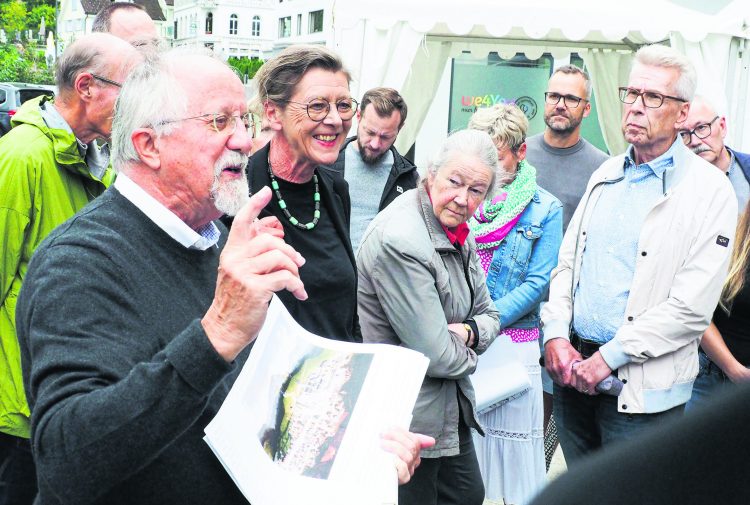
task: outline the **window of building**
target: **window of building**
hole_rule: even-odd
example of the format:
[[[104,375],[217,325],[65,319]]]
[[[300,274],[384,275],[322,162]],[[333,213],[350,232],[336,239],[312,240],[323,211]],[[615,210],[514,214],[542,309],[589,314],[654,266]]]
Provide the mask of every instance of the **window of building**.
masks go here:
[[[238,33],[238,18],[237,14],[233,14],[230,16],[229,29],[229,34],[232,35],[237,35]]]
[[[190,35],[194,37],[197,33],[197,13],[190,15]]]
[[[279,24],[278,37],[281,38],[291,37],[291,16],[287,16],[279,19]]]
[[[323,10],[319,10],[317,11],[313,11],[309,13],[308,33],[318,33],[323,31]]]
[[[257,16],[253,16],[252,20],[251,29],[251,33],[253,37],[259,37],[260,35],[261,26],[260,17],[256,15]]]
[[[302,14],[300,13],[301,14],[297,14],[297,20],[296,33],[298,36],[301,35],[302,29]]]
[[[205,23],[205,34],[210,35],[212,34],[213,24],[213,15],[210,11],[206,16]]]

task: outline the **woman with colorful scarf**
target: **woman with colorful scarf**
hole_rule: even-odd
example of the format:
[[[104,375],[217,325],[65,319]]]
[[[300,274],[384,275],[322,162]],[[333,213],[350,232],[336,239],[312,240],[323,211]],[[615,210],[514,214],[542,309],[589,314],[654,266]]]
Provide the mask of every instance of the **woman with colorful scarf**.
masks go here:
[[[485,437],[475,437],[476,449],[488,499],[516,505],[527,504],[545,483],[542,388],[539,362],[540,306],[547,293],[551,270],[555,267],[562,238],[562,203],[536,184],[536,169],[525,161],[528,120],[517,106],[504,104],[478,110],[471,118],[469,128],[487,132],[497,147],[500,171],[498,177],[500,189],[481,204],[469,222],[477,244],[477,252],[487,277],[487,286],[501,319],[501,335],[511,339],[522,363],[526,366],[531,382],[531,389],[521,396],[509,400],[478,418],[485,429]]]

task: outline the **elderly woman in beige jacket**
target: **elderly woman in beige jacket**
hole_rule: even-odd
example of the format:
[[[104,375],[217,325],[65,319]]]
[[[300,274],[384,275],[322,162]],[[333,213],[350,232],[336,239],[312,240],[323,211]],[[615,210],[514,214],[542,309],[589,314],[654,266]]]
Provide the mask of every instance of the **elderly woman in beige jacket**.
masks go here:
[[[399,504],[449,504],[482,505],[484,490],[469,428],[481,429],[476,419],[474,394],[469,377],[476,368],[477,358],[493,341],[499,330],[499,317],[485,285],[485,277],[475,252],[475,243],[469,232],[466,222],[493,187],[498,164],[496,148],[485,132],[465,130],[448,136],[421,186],[402,195],[374,219],[365,233],[358,252],[358,310],[364,341],[401,345],[421,352],[431,360],[413,414],[411,430],[433,436],[438,441],[433,448],[422,451],[422,462],[409,483],[399,488]]]

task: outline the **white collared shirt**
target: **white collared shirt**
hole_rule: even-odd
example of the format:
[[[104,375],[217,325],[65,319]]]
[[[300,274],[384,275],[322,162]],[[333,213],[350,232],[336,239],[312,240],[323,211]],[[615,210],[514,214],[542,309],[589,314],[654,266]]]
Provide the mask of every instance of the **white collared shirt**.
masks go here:
[[[124,174],[119,172],[113,186],[128,200],[171,237],[187,248],[201,250],[205,250],[217,243],[221,232],[212,221],[208,223],[196,231],[191,228],[170,210],[154,198]]]

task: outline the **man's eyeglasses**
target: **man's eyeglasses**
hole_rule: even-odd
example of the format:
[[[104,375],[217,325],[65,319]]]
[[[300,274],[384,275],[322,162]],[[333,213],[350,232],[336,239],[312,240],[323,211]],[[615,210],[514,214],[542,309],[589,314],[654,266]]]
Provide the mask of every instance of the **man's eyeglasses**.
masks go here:
[[[308,117],[312,120],[317,122],[321,122],[328,116],[332,104],[326,100],[321,98],[316,98],[307,103],[288,100],[284,102],[305,106]],[[340,118],[345,121],[351,119],[356,112],[358,106],[358,102],[352,98],[338,100],[334,105]]]
[[[681,130],[679,133],[682,139],[685,144],[690,144],[692,136],[693,134],[699,139],[704,139],[711,135],[712,130],[711,126],[719,117],[718,115],[709,122],[697,125],[694,129],[690,130]]]
[[[681,102],[687,102],[687,100],[672,96],[662,94],[657,92],[647,91],[642,92],[636,89],[625,87],[619,87],[619,97],[621,101],[626,104],[633,104],[640,97],[641,97],[643,105],[648,108],[660,108],[665,99],[669,99]]]
[[[229,115],[221,113],[209,113],[191,117],[163,121],[158,124],[168,124],[188,120],[198,119],[211,124],[215,132],[227,134],[231,136],[235,133],[238,122],[242,122],[246,130],[250,133],[253,138],[255,137],[255,123],[253,120],[252,114],[249,112],[242,115]]]
[[[97,74],[91,73],[90,75],[95,79],[113,86],[120,88],[122,87],[122,83],[106,78]]]
[[[583,101],[588,102],[588,100],[578,97],[574,95],[562,95],[558,93],[552,92],[545,92],[545,100],[547,104],[552,105],[557,105],[562,98],[565,107],[570,108],[576,108]]]

